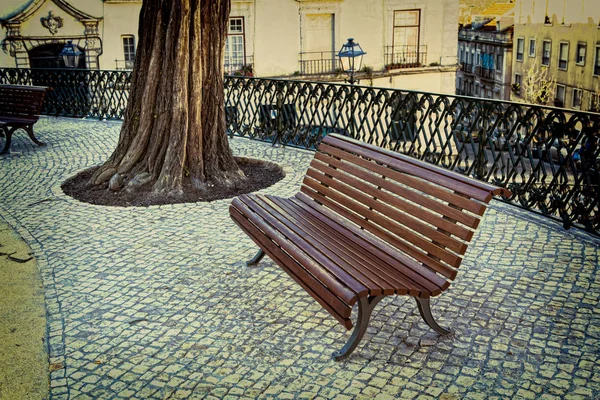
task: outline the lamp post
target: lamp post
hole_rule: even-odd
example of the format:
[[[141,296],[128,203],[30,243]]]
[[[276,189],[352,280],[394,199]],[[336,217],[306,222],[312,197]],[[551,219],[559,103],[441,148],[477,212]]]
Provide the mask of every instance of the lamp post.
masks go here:
[[[75,68],[78,66],[80,57],[83,53],[76,47],[78,46],[73,45],[70,39],[59,54],[59,57],[63,58],[64,63],[67,68]]]
[[[348,42],[343,45],[338,54],[342,68],[349,76],[349,80],[347,80],[351,85],[359,81],[354,79],[355,73],[360,70],[362,63],[363,54],[367,54],[362,49],[358,43],[354,42],[354,38],[348,38]]]

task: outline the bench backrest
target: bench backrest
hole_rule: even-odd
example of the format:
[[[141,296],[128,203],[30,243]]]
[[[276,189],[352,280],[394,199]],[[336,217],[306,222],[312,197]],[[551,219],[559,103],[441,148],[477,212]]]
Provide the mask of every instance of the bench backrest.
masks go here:
[[[38,86],[0,85],[0,116],[21,117],[32,117],[39,116],[43,104],[44,98],[47,88]]]
[[[511,195],[507,189],[499,188],[403,155],[342,136],[333,134],[324,138],[306,174],[301,191],[316,201],[349,219],[357,225],[413,258],[423,265],[451,280],[455,278],[458,267],[482,215],[493,195]]]

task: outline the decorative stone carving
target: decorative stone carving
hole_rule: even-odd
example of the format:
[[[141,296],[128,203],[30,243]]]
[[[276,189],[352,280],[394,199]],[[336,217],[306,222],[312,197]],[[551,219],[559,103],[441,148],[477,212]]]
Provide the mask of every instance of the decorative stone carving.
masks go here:
[[[85,28],[84,33],[86,36],[99,35],[98,25],[98,21],[82,21],[83,24]]]
[[[23,50],[22,42],[18,41],[8,41],[4,40],[2,44],[3,51],[8,54],[12,57],[15,57],[17,53]]]
[[[54,35],[59,31],[57,30],[63,27],[63,20],[61,17],[55,16],[53,12],[49,11],[48,15],[49,16],[40,18],[41,23],[44,28],[48,29],[51,34]]]

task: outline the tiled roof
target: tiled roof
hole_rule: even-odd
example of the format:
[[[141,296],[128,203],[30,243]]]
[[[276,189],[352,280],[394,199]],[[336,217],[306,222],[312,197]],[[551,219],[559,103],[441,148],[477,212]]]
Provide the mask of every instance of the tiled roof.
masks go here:
[[[491,20],[484,26],[489,27],[496,27],[496,22],[495,18],[503,15],[513,10],[514,8],[514,3],[495,3],[480,13],[479,15],[483,17],[487,17]]]

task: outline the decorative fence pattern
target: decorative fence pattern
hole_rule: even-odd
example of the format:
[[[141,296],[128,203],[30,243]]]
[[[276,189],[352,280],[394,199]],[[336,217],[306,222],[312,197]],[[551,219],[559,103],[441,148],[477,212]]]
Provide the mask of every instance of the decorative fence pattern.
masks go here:
[[[29,85],[45,86],[52,88],[46,95],[42,113],[47,115],[73,117],[89,117],[101,119],[123,119],[129,95],[131,71],[76,70],[7,68],[0,70],[0,84]]]
[[[303,75],[324,74],[332,73],[337,70],[341,71],[341,66],[336,52],[330,51],[325,51],[321,52],[305,52],[299,53],[299,64],[300,66],[299,73]]]
[[[561,219],[567,228],[574,224],[598,234],[600,230],[600,114],[468,97],[378,88],[298,81],[239,77],[225,77],[225,112],[228,134],[313,150],[324,135],[334,132],[346,135],[421,159],[511,189],[513,196],[506,201]],[[76,114],[100,118],[123,118],[130,78],[127,72],[97,71],[45,71],[47,81],[62,86],[53,86],[60,96],[51,97],[45,109],[48,114],[70,116]],[[26,70],[0,69],[0,83],[23,84],[41,84],[36,71]]]

